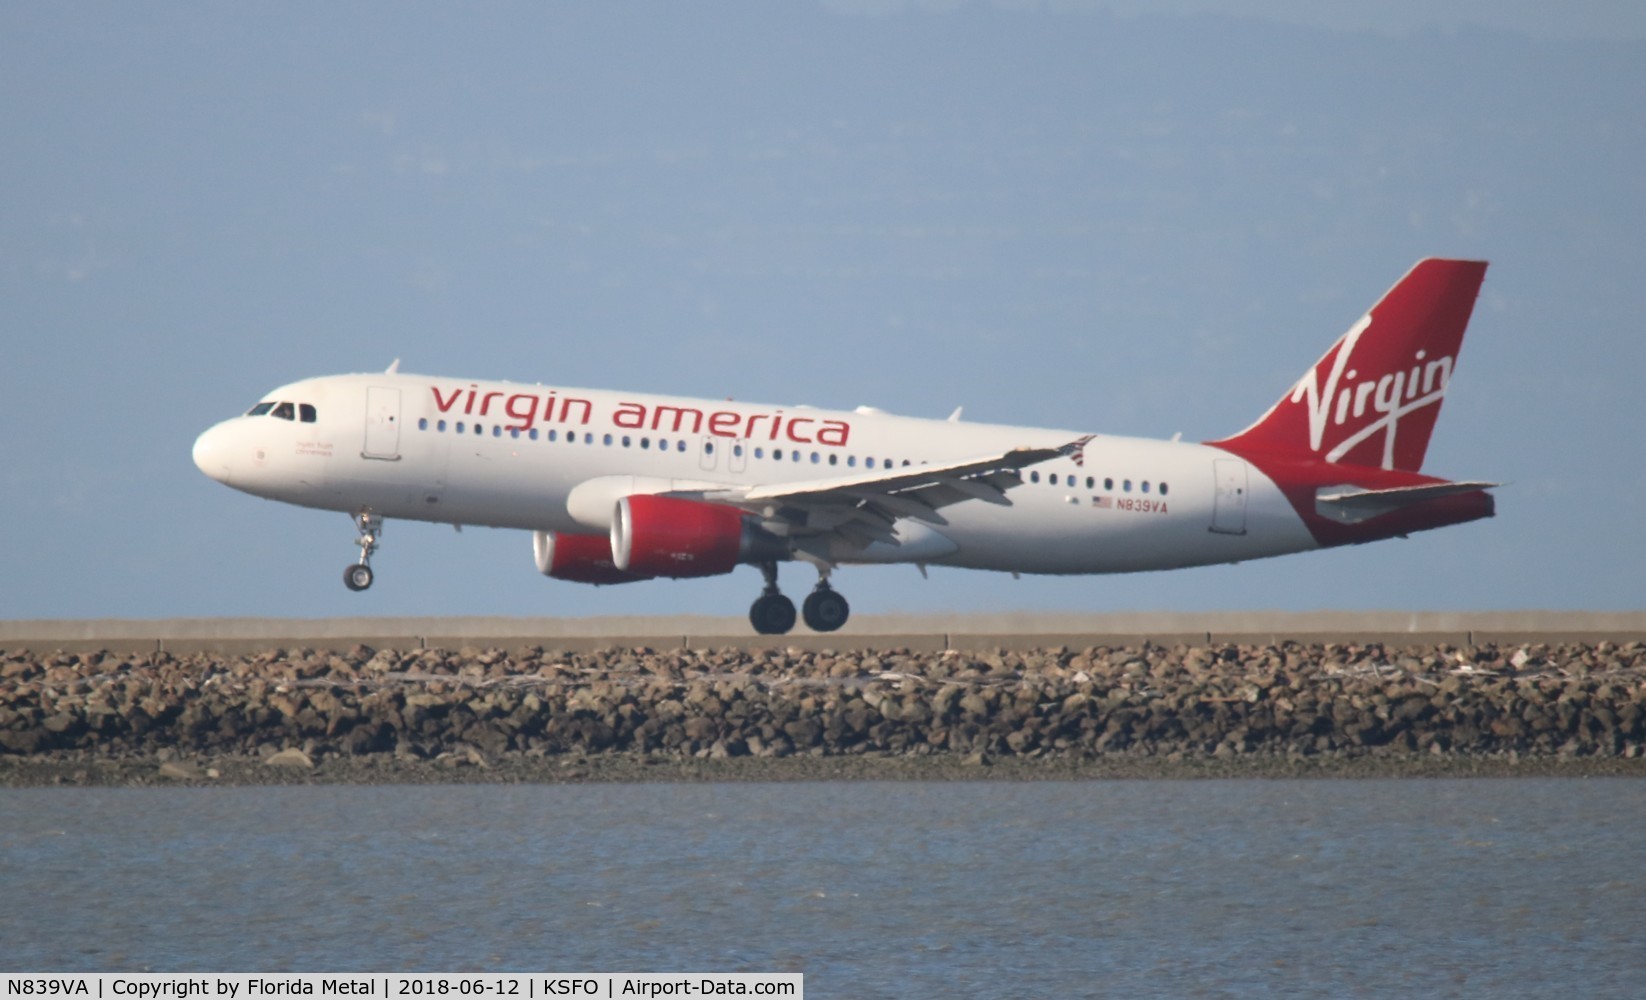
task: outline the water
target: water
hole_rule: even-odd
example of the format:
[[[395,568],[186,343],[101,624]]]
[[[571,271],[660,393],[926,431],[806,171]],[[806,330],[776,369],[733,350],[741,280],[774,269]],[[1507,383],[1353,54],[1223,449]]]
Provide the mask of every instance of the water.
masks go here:
[[[1530,996],[1641,997],[1646,982],[1646,782],[1636,780],[1481,780],[877,783],[0,790],[0,966],[7,970],[302,971],[803,971],[810,996]]]

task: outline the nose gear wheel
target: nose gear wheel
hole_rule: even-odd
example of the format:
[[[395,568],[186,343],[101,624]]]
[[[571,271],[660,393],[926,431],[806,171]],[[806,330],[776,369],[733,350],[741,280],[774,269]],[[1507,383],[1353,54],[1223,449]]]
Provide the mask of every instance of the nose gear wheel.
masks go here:
[[[343,576],[344,583],[352,591],[362,591],[370,587],[374,579],[374,574],[370,566],[371,555],[375,552],[383,526],[383,518],[366,510],[353,515],[358,534],[356,542],[361,551],[358,561],[345,568]]]

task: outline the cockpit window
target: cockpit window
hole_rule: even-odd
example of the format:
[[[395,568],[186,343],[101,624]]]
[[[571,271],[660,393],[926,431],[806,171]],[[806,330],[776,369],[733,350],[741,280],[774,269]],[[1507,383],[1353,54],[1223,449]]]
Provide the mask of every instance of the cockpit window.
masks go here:
[[[286,420],[295,420],[295,412],[293,404],[289,402],[279,402],[272,411],[272,416]]]
[[[317,418],[316,408],[310,404],[299,404],[300,421],[306,423],[315,423]]]
[[[247,412],[246,416],[261,416],[266,414],[275,406],[275,402],[261,402]]]

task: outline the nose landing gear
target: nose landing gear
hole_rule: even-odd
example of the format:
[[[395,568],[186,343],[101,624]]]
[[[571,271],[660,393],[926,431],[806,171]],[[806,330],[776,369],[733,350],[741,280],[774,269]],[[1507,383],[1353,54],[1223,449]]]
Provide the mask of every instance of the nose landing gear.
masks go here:
[[[344,584],[352,591],[362,591],[370,587],[375,576],[369,564],[371,556],[377,548],[377,542],[383,527],[383,520],[381,516],[364,511],[354,515],[358,533],[356,544],[360,547],[361,553],[358,562],[347,567],[343,575]]]

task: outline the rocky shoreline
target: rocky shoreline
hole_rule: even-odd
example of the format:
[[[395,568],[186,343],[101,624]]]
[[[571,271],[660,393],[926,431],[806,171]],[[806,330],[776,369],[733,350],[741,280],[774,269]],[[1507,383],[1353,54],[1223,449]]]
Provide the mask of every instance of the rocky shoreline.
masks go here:
[[[1497,646],[1304,644],[949,651],[552,649],[270,650],[253,655],[0,652],[0,785],[813,780],[947,780],[1245,776],[1646,775],[1646,642]]]

